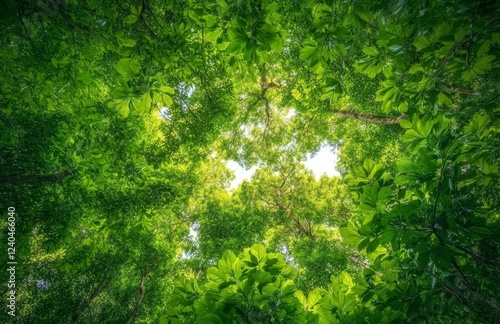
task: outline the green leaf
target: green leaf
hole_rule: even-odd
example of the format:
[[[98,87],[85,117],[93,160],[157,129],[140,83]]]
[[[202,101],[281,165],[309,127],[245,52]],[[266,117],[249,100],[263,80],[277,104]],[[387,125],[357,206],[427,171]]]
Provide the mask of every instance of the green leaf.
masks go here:
[[[411,129],[412,127],[412,125],[411,121],[410,121],[406,119],[403,119],[399,121],[400,125],[400,126],[406,129]]]
[[[231,275],[234,270],[234,268],[233,267],[237,260],[239,260],[234,254],[231,250],[226,250],[223,254],[221,259],[218,264],[219,266],[220,271],[221,271],[229,275]]]
[[[434,264],[438,265],[437,266],[445,269],[449,267],[451,264],[452,253],[451,249],[446,246],[434,246],[431,251],[431,258]]]
[[[483,235],[491,235],[494,233],[491,230],[485,227],[475,226],[477,227],[469,228],[469,230],[473,233]]]
[[[360,202],[373,207],[376,207],[377,202],[378,198],[378,189],[379,189],[377,185],[367,185],[363,187],[363,193],[360,197]]]
[[[163,92],[167,94],[174,94],[175,92],[176,91],[172,88],[168,86],[162,86],[161,85],[160,90]]]
[[[385,244],[391,241],[396,234],[397,234],[394,228],[387,226],[384,231],[378,238],[380,244]]]
[[[238,27],[232,27],[228,29],[228,36],[230,41],[236,45],[233,45],[238,47],[236,48],[239,48],[245,44],[247,43],[248,37],[245,31],[242,29]]]
[[[140,68],[139,59],[136,57],[133,58],[126,58],[120,59],[118,63],[115,65],[115,69],[122,75],[126,77],[131,77],[135,74],[139,72]]]
[[[495,175],[499,174],[498,169],[498,165],[494,164],[490,164],[486,162],[483,163],[482,171],[487,175]]]
[[[490,119],[487,114],[479,113],[475,113],[472,119],[469,124],[465,127],[465,131],[475,135],[478,139],[482,139],[487,133],[488,129],[488,125],[490,121]]]
[[[433,43],[428,36],[420,36],[414,39],[413,45],[419,49],[423,49],[433,44]]]
[[[217,283],[221,283],[226,282],[229,276],[223,271],[215,267],[209,267],[207,271],[207,277],[208,279]]]
[[[379,241],[377,238],[373,240],[367,245],[366,252],[368,254],[369,254],[375,251],[379,245]]]
[[[300,51],[299,57],[303,60],[308,60],[314,56],[317,50],[317,45],[318,45],[314,39],[310,38],[303,43],[303,46]]]
[[[237,283],[236,281],[227,281],[229,282],[224,282],[220,284],[219,283],[218,289],[222,290],[223,289],[228,287]]]
[[[485,40],[478,50],[477,55],[478,58],[480,58],[484,55],[488,53],[490,45],[490,42]]]
[[[205,39],[209,42],[216,43],[219,38],[221,37],[223,31],[221,28],[217,28],[212,31],[207,32]]]
[[[378,180],[384,174],[385,170],[385,166],[381,163],[379,163],[374,166],[370,172],[369,179],[372,180]]]
[[[304,309],[306,309],[308,308],[308,304],[307,299],[304,294],[301,290],[296,290],[298,291],[295,291],[294,295],[299,301]]]
[[[320,288],[316,288],[309,292],[307,300],[308,308],[311,309],[320,301],[322,297],[321,293],[322,289]]]
[[[357,228],[355,226],[352,222],[349,222],[348,227],[340,228],[339,231],[343,238],[343,241],[347,244],[353,245],[357,245],[363,238],[358,232]]]
[[[271,274],[263,270],[257,270],[254,275],[253,278],[257,284],[261,287],[263,287],[265,284],[270,283],[272,282],[274,278],[273,277]]]
[[[318,16],[322,15],[323,14],[322,11],[327,12],[332,12],[332,8],[326,4],[322,3],[318,3],[313,6],[312,11],[313,15]]]
[[[132,39],[127,38],[120,35],[121,36],[117,36],[118,41],[122,46],[129,47],[134,47],[136,45],[136,41]]]
[[[465,81],[470,81],[477,77],[478,75],[472,70],[468,71],[464,71],[462,74],[462,79]]]
[[[340,43],[336,43],[334,46],[334,50],[339,56],[343,57],[347,55],[347,49],[345,45]]]
[[[292,280],[287,280],[282,284],[281,288],[281,292],[282,296],[286,296],[292,294],[294,294],[296,290],[296,286]]]
[[[447,105],[451,105],[452,103],[451,99],[448,97],[442,92],[440,92],[438,96],[438,100],[437,101],[439,106]]]
[[[366,10],[357,10],[356,12],[359,17],[366,22],[369,23],[373,20],[374,16],[370,11]]]
[[[216,25],[218,20],[217,16],[210,14],[203,16],[206,23],[206,26],[210,28]]]
[[[130,100],[126,99],[128,100],[123,100],[116,104],[116,107],[120,115],[124,118],[128,117],[129,113],[130,113],[130,109],[129,104],[130,106]]]
[[[355,62],[355,68],[358,72],[363,73],[367,75],[371,78],[374,78],[377,74],[381,72],[388,67],[386,67],[386,63],[383,56],[374,54],[379,51],[374,47],[364,48],[364,52],[372,54],[368,57],[364,57],[362,60]],[[390,71],[386,71],[387,74]]]
[[[138,16],[136,15],[132,14],[130,15],[129,15],[125,18],[124,18],[123,22],[127,24],[131,24],[135,23],[138,19]]]
[[[454,34],[455,43],[458,44],[464,39],[467,34],[469,34],[469,30],[465,28],[459,28]]]
[[[172,106],[173,102],[172,98],[168,95],[164,94],[163,96],[162,94],[163,103],[167,106],[169,107]]]
[[[259,264],[263,261],[267,254],[266,252],[266,248],[261,244],[254,244],[250,249],[250,255],[256,257],[257,261]]]
[[[491,61],[496,57],[493,55],[484,55],[479,58],[475,63],[473,67],[474,72],[478,74],[479,75],[484,74],[492,69],[492,66]]]
[[[357,245],[357,249],[360,251],[364,250],[370,241],[370,237],[367,237],[365,238]]]
[[[429,118],[425,118],[419,119],[417,115],[414,115],[412,119],[412,128],[406,131],[402,138],[402,140],[406,142],[419,141],[427,138],[430,133],[432,128],[432,124],[429,120]]]
[[[82,72],[78,77],[79,80],[83,82],[83,83],[87,85],[91,84],[93,80],[91,76],[88,72]]]
[[[371,46],[369,47],[364,47],[362,51],[366,54],[370,56],[378,56],[380,54],[379,52],[375,46]]]
[[[224,324],[224,323],[217,314],[206,314],[200,317],[199,317],[197,322],[205,324]]]

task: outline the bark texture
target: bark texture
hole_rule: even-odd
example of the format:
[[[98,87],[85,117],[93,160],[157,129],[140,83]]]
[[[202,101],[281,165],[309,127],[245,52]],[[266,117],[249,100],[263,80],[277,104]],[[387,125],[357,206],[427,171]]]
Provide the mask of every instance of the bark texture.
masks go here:
[[[108,280],[109,279],[105,277],[101,282],[99,285],[92,293],[89,297],[81,302],[76,310],[73,314],[69,322],[71,324],[76,323],[76,322],[83,311],[90,306],[90,305],[95,298],[103,289]]]
[[[151,269],[153,267],[161,260],[157,258],[157,260],[147,266],[148,267],[144,270],[139,286],[139,297],[137,303],[131,316],[127,324],[131,324],[134,322],[138,312],[142,304],[143,299],[145,294],[145,280]]]
[[[391,125],[398,124],[400,120],[405,119],[406,119],[406,115],[401,115],[396,117],[392,117],[378,116],[367,114],[354,112],[350,111],[336,110],[332,112],[336,115],[343,116],[355,119],[372,122],[376,123],[381,124]]]

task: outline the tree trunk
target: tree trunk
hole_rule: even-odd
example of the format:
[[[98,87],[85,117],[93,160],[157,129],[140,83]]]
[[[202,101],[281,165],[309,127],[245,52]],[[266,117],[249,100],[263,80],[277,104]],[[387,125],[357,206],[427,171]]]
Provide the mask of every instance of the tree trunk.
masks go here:
[[[139,293],[139,298],[132,314],[127,324],[132,324],[134,321],[140,308],[141,307],[145,292],[145,286],[144,288],[146,278],[150,271],[152,267],[156,265],[160,260],[161,259],[157,259],[157,260],[147,266],[148,267],[144,270],[142,278],[139,285],[139,289],[140,295]]]
[[[406,119],[406,115],[401,115],[397,117],[388,117],[371,115],[367,114],[348,111],[338,110],[334,110],[333,113],[340,116],[343,116],[355,119],[367,121],[376,123],[381,124],[391,125],[398,124],[400,120],[405,119]]]
[[[71,324],[75,323],[78,319],[82,312],[88,307],[89,307],[95,297],[101,292],[108,280],[109,279],[105,277],[101,282],[100,284],[89,297],[81,302],[76,310],[72,316],[69,322]]]
[[[64,170],[58,173],[49,175],[28,175],[18,176],[14,175],[2,177],[0,177],[0,184],[4,183],[9,184],[31,184],[49,182],[58,182],[62,181],[64,177],[68,176],[73,174],[73,172],[69,170]]]

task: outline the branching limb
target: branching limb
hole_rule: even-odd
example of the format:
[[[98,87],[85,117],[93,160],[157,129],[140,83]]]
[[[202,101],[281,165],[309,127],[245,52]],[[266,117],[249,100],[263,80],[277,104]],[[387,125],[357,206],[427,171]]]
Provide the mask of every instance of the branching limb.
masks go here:
[[[95,298],[103,289],[108,281],[108,278],[105,276],[99,285],[92,293],[89,297],[81,302],[78,307],[73,314],[69,322],[71,324],[76,323],[76,322],[83,311],[90,306],[90,305]]]
[[[443,85],[444,88],[448,90],[456,93],[472,95],[480,95],[482,94],[473,90],[465,89],[458,88],[450,85]]]
[[[160,260],[161,259],[157,259],[157,260],[147,266],[148,267],[144,270],[139,286],[139,297],[137,303],[129,320],[126,324],[131,324],[134,322],[138,312],[142,304],[143,299],[145,294],[145,281],[152,267],[154,267]]]
[[[406,115],[402,115],[395,117],[391,117],[379,116],[361,113],[349,111],[341,110],[335,110],[332,112],[336,115],[343,116],[355,119],[372,122],[380,124],[391,125],[398,124],[400,120],[406,119]]]

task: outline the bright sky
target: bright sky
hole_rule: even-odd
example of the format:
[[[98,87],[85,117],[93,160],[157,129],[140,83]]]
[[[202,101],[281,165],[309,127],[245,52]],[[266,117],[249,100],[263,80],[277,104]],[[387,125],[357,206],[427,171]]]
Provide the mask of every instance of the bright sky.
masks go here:
[[[328,145],[324,145],[314,157],[309,156],[307,160],[303,164],[314,173],[315,177],[318,179],[324,174],[330,177],[336,176],[340,176],[339,172],[335,168],[338,161],[338,156],[331,149]],[[235,161],[229,161],[226,165],[229,169],[233,171],[235,175],[235,179],[230,182],[229,190],[235,189],[244,180],[249,180],[257,169],[255,166],[248,170],[247,170],[242,167]]]
[[[320,150],[315,156],[311,158],[311,156],[303,163],[308,169],[312,170],[317,180],[324,174],[330,177],[336,176],[340,176],[340,173],[335,169],[339,159],[336,153],[327,145],[323,145]]]
[[[228,161],[226,165],[229,169],[233,171],[235,175],[235,179],[232,180],[229,187],[229,190],[236,189],[239,185],[241,183],[245,180],[249,180],[258,168],[254,165],[251,169],[247,170],[242,167],[236,162],[231,160],[232,161]]]

